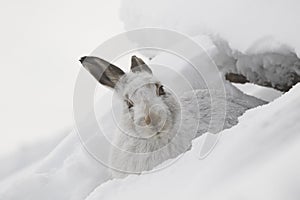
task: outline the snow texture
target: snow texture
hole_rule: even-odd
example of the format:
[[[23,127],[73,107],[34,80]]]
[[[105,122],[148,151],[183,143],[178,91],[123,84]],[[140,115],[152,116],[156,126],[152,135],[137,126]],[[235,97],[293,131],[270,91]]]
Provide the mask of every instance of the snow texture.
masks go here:
[[[96,187],[109,180],[110,176],[109,170],[103,165],[97,161],[89,154],[81,143],[81,141],[75,131],[72,131],[46,158],[1,183],[0,199],[28,199],[32,200],[45,199],[55,199],[60,200],[67,199],[78,200],[83,199],[91,193]],[[248,109],[255,107],[264,103],[263,101],[244,95],[233,96],[229,94],[225,100],[223,94],[217,91],[197,90],[196,93],[197,101],[194,97],[194,92],[186,92],[181,99],[183,105],[187,116],[198,116],[190,119],[184,119],[183,123],[190,124],[196,124],[199,120],[199,128],[196,134],[198,136],[206,132],[209,126],[218,127],[219,123],[225,123],[221,129],[228,128],[238,123],[237,118],[241,115]],[[194,127],[195,125],[184,127],[180,130],[188,133],[190,127]],[[87,127],[87,132],[97,132],[95,127]],[[191,137],[187,138],[189,144],[196,135],[190,132]],[[92,141],[99,139],[92,134],[88,141]],[[107,153],[107,148],[99,146],[98,149]],[[224,105],[226,108],[226,116],[223,116],[222,109]],[[200,116],[199,117],[195,107],[198,103]],[[88,125],[89,117],[83,122]],[[181,151],[176,154],[177,156],[185,151]],[[219,133],[220,129],[214,131]],[[108,118],[105,114],[103,118]],[[225,117],[225,121],[223,122],[223,117]],[[210,119],[214,119],[213,123]],[[218,105],[215,107],[211,106]]]
[[[255,199],[262,200],[267,199],[280,200],[284,199],[297,200],[299,196],[300,174],[298,170],[300,166],[299,153],[300,148],[299,139],[299,132],[300,124],[296,122],[300,119],[300,112],[296,112],[300,105],[299,101],[300,85],[298,85],[289,92],[273,102],[267,105],[250,110],[245,115],[240,118],[240,123],[234,127],[221,132],[222,136],[218,143],[209,156],[201,160],[198,158],[199,154],[199,150],[205,137],[210,137],[209,133],[200,137],[194,141],[192,149],[184,154],[177,162],[166,169],[150,174],[139,176],[131,176],[121,180],[116,180],[110,181],[100,186],[90,194],[87,200],[106,199],[104,200],[117,199],[171,199],[175,200],[184,199],[246,199]]]
[[[48,156],[38,163],[28,169],[13,177],[0,183],[1,188],[0,191],[0,199],[11,200],[17,200],[21,199],[28,200],[36,200],[40,199],[51,200],[55,199],[58,200],[70,199],[75,200],[83,200],[95,187],[108,178],[108,174],[105,168],[99,163],[94,160],[86,151],[81,144],[79,139],[75,131],[72,131]]]
[[[249,110],[240,118],[238,125],[218,133],[222,136],[213,150],[205,159],[198,159],[205,140],[216,137],[215,134],[206,133],[193,141],[192,149],[185,153],[168,168],[139,176],[131,175],[124,179],[110,180],[108,169],[94,159],[83,146],[75,130],[66,137],[43,159],[38,159],[23,168],[13,168],[18,171],[0,181],[0,199],[7,200],[54,200],[143,199],[217,199],[247,199],[298,200],[300,193],[300,164],[299,155],[300,147],[299,128],[300,112],[298,112],[300,104],[300,84],[269,104]],[[127,30],[146,26],[167,28],[187,34],[204,48],[223,74],[230,72],[242,74],[250,81],[258,84],[281,88],[290,87],[300,74],[299,63],[300,46],[299,33],[299,2],[294,0],[269,2],[255,0],[246,2],[237,0],[221,1],[204,1],[192,0],[188,2],[181,0],[152,1],[140,0],[124,0],[121,9],[121,17]],[[206,88],[189,72],[181,69],[189,68],[187,64],[165,53],[148,52],[147,56],[154,57],[150,62],[178,68],[180,72],[191,75],[191,83],[197,90]],[[225,82],[226,93],[230,96],[244,97],[247,104],[233,104],[238,107],[249,108],[258,104],[248,104],[258,99],[244,94],[230,83]],[[208,67],[205,72],[206,81],[216,82],[212,73]],[[201,53],[191,52],[200,59],[205,57]],[[176,83],[177,77],[164,77]],[[87,131],[93,131],[93,127],[86,123]],[[236,124],[236,115],[230,125]],[[92,141],[97,137],[92,135],[88,140]],[[110,123],[106,123],[108,130],[112,128]],[[99,146],[99,150],[108,151]],[[38,144],[36,151],[41,150]]]
[[[180,159],[166,169],[140,176],[131,176],[125,179],[108,181],[110,177],[107,168],[95,160],[84,148],[75,131],[70,133],[46,158],[4,180],[0,184],[0,199],[11,200],[26,199],[31,200],[46,199],[69,200],[98,199],[134,199],[138,198],[149,199],[181,199],[187,196],[191,199],[197,199],[201,197],[208,199],[217,199],[221,196],[232,199],[236,198],[275,199],[281,199],[285,198],[294,199],[299,195],[297,186],[299,182],[298,175],[299,162],[297,154],[299,148],[297,132],[299,128],[299,112],[297,112],[300,86],[297,86],[292,90],[268,105],[254,109],[241,118],[237,126],[222,132],[222,136],[214,150],[203,160],[198,159],[202,143],[207,138],[215,136],[207,133],[195,140],[192,150],[182,155]],[[229,104],[233,102],[230,112],[242,114],[245,109],[257,106],[262,102],[255,98],[245,95],[229,83],[226,83]],[[236,123],[236,116],[229,115],[229,127]],[[86,123],[87,131],[93,132],[93,128]],[[243,99],[239,104],[235,95]],[[99,150],[106,151],[103,147],[99,146]],[[92,136],[89,141],[96,140]],[[167,61],[163,55],[161,59]],[[210,77],[208,72],[206,78]]]
[[[299,2],[292,1],[289,6],[285,1],[272,2],[272,8],[267,3],[256,0],[247,2],[235,0],[225,1],[205,1],[191,0],[187,2],[182,0],[153,1],[141,0],[128,1],[124,0],[121,9],[121,18],[124,23],[127,30],[145,27],[154,27],[171,29],[187,35],[199,43],[208,53],[223,73],[223,74],[232,73],[241,74],[250,82],[264,86],[272,87],[285,92],[289,90],[294,84],[300,81],[300,60],[298,56],[300,52],[300,45],[297,33],[299,34],[299,28],[286,22],[296,21],[292,18],[298,15],[296,7],[300,8]],[[145,55],[153,58],[155,55],[155,51]],[[153,36],[144,35],[144,39],[152,40]],[[288,25],[289,34],[282,29]],[[206,41],[196,39],[203,36],[206,37]],[[285,12],[290,14],[282,16],[277,14]],[[276,26],[271,25],[276,22]],[[295,33],[290,33],[293,29]],[[256,13],[253,19],[253,13]],[[136,38],[130,38],[132,41]]]

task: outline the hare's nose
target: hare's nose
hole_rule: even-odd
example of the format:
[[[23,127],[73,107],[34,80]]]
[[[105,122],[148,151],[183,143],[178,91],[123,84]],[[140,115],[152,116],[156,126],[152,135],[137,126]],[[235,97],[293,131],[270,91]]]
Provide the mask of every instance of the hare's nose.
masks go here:
[[[146,125],[150,125],[151,121],[151,119],[149,115],[146,115],[145,117],[145,121]]]
[[[155,112],[150,112],[148,116],[149,116],[150,120],[148,121],[150,121],[148,125],[147,123],[147,125],[157,126],[161,124],[161,120],[162,120],[160,115],[160,111],[159,113]]]

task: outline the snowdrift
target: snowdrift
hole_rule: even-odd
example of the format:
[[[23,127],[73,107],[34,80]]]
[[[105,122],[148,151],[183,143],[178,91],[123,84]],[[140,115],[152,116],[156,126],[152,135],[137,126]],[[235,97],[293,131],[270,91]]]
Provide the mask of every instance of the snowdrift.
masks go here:
[[[40,161],[35,163],[24,169],[20,169],[17,172],[0,183],[0,199],[14,200],[21,199],[40,200],[38,199],[61,200],[67,199],[76,200],[80,200],[84,199],[97,187],[111,178],[107,168],[101,163],[96,160],[85,146],[91,146],[102,155],[108,155],[109,148],[103,144],[107,140],[97,133],[97,127],[90,123],[92,116],[88,116],[82,123],[84,127],[83,132],[87,134],[85,139],[79,136],[76,129],[69,134],[50,154]],[[227,91],[231,95],[227,97],[228,107],[224,128],[229,128],[237,123],[237,117],[243,114],[245,110],[255,107],[264,103],[260,100],[242,93],[229,83],[226,83]],[[218,115],[218,110],[212,110],[212,113],[209,112],[210,96],[213,91],[210,91],[210,95],[203,95],[199,97],[202,101],[201,105],[201,119],[199,135],[205,133],[208,129],[208,125],[210,125],[210,114]],[[114,127],[114,119],[104,111],[104,115],[98,116],[100,121],[111,134]],[[183,96],[189,106],[186,108],[192,111],[194,110],[193,104],[187,96]],[[104,100],[103,97],[97,105],[101,106]],[[33,151],[41,151],[40,145]],[[223,95],[219,98],[223,99]]]
[[[192,149],[181,156],[174,164],[163,170],[157,171],[139,176],[130,176],[124,179],[110,180],[107,168],[95,160],[83,146],[75,130],[70,133],[54,150],[43,159],[30,165],[26,169],[12,168],[18,171],[0,182],[0,200],[52,200],[145,199],[247,199],[298,200],[300,193],[300,161],[299,156],[300,146],[299,125],[300,115],[298,109],[300,105],[300,85],[298,84],[283,96],[266,105],[250,110],[239,119],[239,123],[234,127],[220,132],[222,136],[213,151],[204,159],[199,159],[200,151],[205,139],[211,137],[209,132],[194,140]],[[202,46],[223,74],[230,73],[242,74],[249,81],[254,83],[287,90],[297,81],[300,74],[298,27],[300,27],[297,8],[298,3],[294,1],[290,4],[282,1],[272,2],[273,8],[269,9],[271,3],[254,0],[247,3],[235,0],[225,1],[212,1],[208,2],[192,0],[187,3],[183,0],[169,1],[124,0],[121,10],[121,17],[127,30],[146,26],[167,28],[185,33]],[[149,55],[152,64],[158,63],[181,68],[188,67],[167,55],[153,53]],[[225,84],[227,92],[237,95],[243,95],[241,91],[230,84]],[[283,12],[290,14],[283,16],[277,14]],[[94,129],[87,124],[87,131]],[[215,81],[207,75],[207,81]],[[244,98],[254,99],[248,95]],[[176,82],[176,79],[171,79],[170,82]],[[271,39],[265,35],[272,35]],[[106,124],[110,130],[110,123]],[[91,136],[90,141],[96,139]],[[148,36],[144,39],[152,39]],[[34,151],[40,151],[39,147]]]
[[[299,2],[294,1],[287,3],[283,1],[278,1],[270,3],[256,0],[252,1],[243,1],[235,0],[225,1],[212,0],[214,1],[194,0],[187,1],[181,0],[154,1],[142,0],[124,0],[122,4],[120,18],[123,22],[126,30],[148,27],[160,28],[173,30],[187,35],[200,43],[209,54],[220,69],[224,75],[231,73],[235,75],[240,75],[238,82],[249,82],[273,88],[286,92],[295,84],[300,81],[300,45],[298,37],[300,24],[296,19],[299,15],[296,8],[299,8]],[[143,35],[144,40],[153,40],[154,35]],[[146,56],[151,57],[157,56],[155,52],[148,53]],[[281,15],[277,13],[290,13],[287,15]],[[207,37],[205,42],[199,38]],[[129,38],[132,40],[138,42],[137,38]],[[233,81],[237,78],[228,78],[229,80]]]
[[[71,132],[45,159],[27,169],[20,172],[0,183],[0,199],[11,200],[25,199],[32,200],[44,199],[49,200],[62,200],[127,199],[181,199],[185,198],[194,199],[218,199],[222,198],[235,199],[297,199],[299,195],[300,175],[298,170],[300,166],[299,153],[299,143],[300,113],[296,111],[300,105],[299,97],[300,91],[300,84],[292,90],[270,104],[259,107],[249,111],[240,118],[239,124],[232,128],[221,132],[222,136],[215,148],[205,159],[199,159],[201,146],[206,137],[211,137],[210,133],[204,134],[193,142],[193,147],[171,166],[162,170],[139,176],[133,175],[123,179],[109,181],[109,175],[106,168],[94,159],[83,147],[75,131]]]
[[[289,92],[273,102],[267,105],[250,110],[240,118],[240,123],[236,126],[230,129],[221,132],[222,136],[215,148],[207,158],[199,160],[199,149],[205,137],[205,135],[195,140],[191,151],[187,152],[175,163],[166,169],[150,174],[139,176],[131,176],[125,179],[119,180],[112,180],[98,187],[86,200],[92,200],[103,199],[107,200],[124,199],[196,199],[267,199],[280,200],[284,199],[297,200],[300,194],[299,190],[300,180],[300,161],[299,157],[300,145],[299,125],[300,113],[297,111],[300,105],[300,85],[298,85]]]

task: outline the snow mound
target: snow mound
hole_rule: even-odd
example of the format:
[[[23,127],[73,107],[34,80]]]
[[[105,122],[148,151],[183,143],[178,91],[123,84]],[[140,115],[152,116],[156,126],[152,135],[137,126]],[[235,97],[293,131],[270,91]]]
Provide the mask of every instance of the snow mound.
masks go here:
[[[75,131],[70,133],[46,158],[27,169],[0,183],[0,199],[11,200],[36,200],[40,199],[51,200],[63,200],[68,199],[72,200],[115,199],[154,199],[181,199],[187,196],[191,199],[218,199],[223,196],[232,199],[248,198],[253,199],[282,199],[287,198],[292,200],[299,195],[299,171],[300,163],[298,158],[299,146],[299,138],[298,134],[300,114],[297,110],[299,106],[299,98],[300,84],[292,90],[270,104],[251,110],[240,118],[240,123],[233,128],[223,131],[222,136],[214,150],[205,159],[199,160],[201,147],[205,139],[216,136],[208,133],[203,135],[194,141],[192,150],[183,154],[179,160],[169,167],[159,171],[139,176],[131,176],[121,180],[111,180],[107,168],[95,160],[84,148]],[[94,127],[87,127],[91,132]],[[90,138],[91,142],[96,138]]]
[[[215,148],[208,157],[202,160],[198,159],[201,145],[208,133],[195,140],[191,151],[187,152],[175,163],[171,166],[163,170],[140,176],[130,176],[124,179],[110,181],[98,187],[94,192],[90,194],[87,200],[106,199],[104,200],[127,199],[175,199],[215,199],[259,199],[263,200],[267,199],[280,200],[284,199],[297,200],[299,196],[300,175],[299,171],[300,165],[299,153],[300,149],[300,138],[299,134],[300,125],[298,122],[300,118],[300,112],[297,111],[300,105],[299,97],[300,91],[300,86],[298,83],[292,90],[270,104],[250,110],[240,118],[240,123],[234,127],[221,132],[222,136]]]
[[[243,76],[246,82],[254,83],[263,86],[274,88],[280,91],[286,92],[294,85],[300,81],[300,60],[292,49],[287,46],[280,43],[274,39],[270,38],[264,40],[260,40],[248,49],[247,53],[243,53],[230,47],[228,42],[219,36],[207,35],[199,35],[191,38],[204,49],[207,54],[213,61],[220,71],[225,76],[231,73]],[[176,65],[174,61],[180,64],[180,61],[174,57],[172,58],[168,58],[165,53],[158,53],[151,63],[163,60],[161,57],[166,57],[165,60],[172,60],[172,66]],[[206,79],[209,81],[213,81],[212,76]],[[202,56],[199,53],[197,57]],[[208,71],[205,75],[209,75]]]
[[[277,89],[286,92],[295,84],[300,81],[300,61],[299,57],[300,51],[299,29],[295,24],[295,17],[300,18],[296,8],[299,7],[299,3],[294,1],[289,4],[278,1],[271,6],[267,3],[256,0],[252,1],[244,1],[232,0],[224,2],[215,0],[211,1],[197,0],[192,0],[188,2],[181,0],[172,1],[168,0],[163,2],[159,1],[136,0],[130,1],[126,0],[122,2],[120,19],[124,22],[125,29],[129,30],[146,27],[154,27],[168,29],[178,31],[189,36],[196,41],[205,49],[224,75],[231,73],[242,75],[243,81],[249,82]],[[144,40],[152,40],[154,36],[145,35]],[[284,12],[289,13],[289,15],[277,15]],[[198,40],[207,36],[206,40]],[[129,38],[134,41],[137,38]]]
[[[86,142],[85,144],[91,145],[96,148],[96,151],[108,156],[108,148],[101,142],[105,139],[96,132],[97,128],[90,123],[90,116],[83,120],[84,132],[89,136],[84,139],[78,137],[76,130],[72,131],[51,153],[42,160],[34,164],[27,169],[23,170],[6,180],[0,183],[0,199],[12,200],[23,199],[37,200],[41,199],[50,200],[54,199],[59,200],[69,199],[72,200],[80,200],[84,199],[98,186],[109,180],[110,176],[108,169],[97,161],[85,148],[82,142]],[[255,107],[264,103],[263,101],[244,94],[229,83],[224,83],[227,88],[226,93],[228,104],[226,120],[223,128],[229,128],[237,123],[237,117],[244,113],[248,109]],[[213,91],[205,92],[197,91],[198,98],[201,99],[201,128],[198,134],[202,134],[207,131],[210,117],[215,115],[219,116],[219,110],[214,110],[208,106]],[[114,128],[114,119],[108,114],[107,110],[103,110],[97,118],[110,133]],[[180,81],[175,81],[177,77],[171,75],[167,77],[174,87],[182,85]],[[102,97],[96,107],[102,106],[105,101],[107,106],[110,104]],[[189,111],[195,111],[194,104],[187,101]],[[200,88],[204,85],[199,84],[198,80],[192,80],[195,86]],[[189,69],[181,66],[180,74],[185,72],[188,73]],[[210,76],[212,72],[208,70],[206,73],[208,80],[214,81]],[[223,92],[216,103],[219,104],[224,97]],[[39,147],[34,151],[40,151]],[[93,143],[100,140],[100,143]],[[211,110],[213,115],[209,115]],[[162,79],[164,82],[168,80]],[[220,119],[216,116],[216,120]],[[187,92],[189,95],[191,92]]]
[[[106,168],[92,158],[86,151],[81,144],[75,130],[73,131],[44,159],[30,168],[8,180],[1,182],[0,199],[11,200],[17,200],[21,199],[28,200],[37,200],[41,199],[48,200],[63,200],[67,199],[74,200],[82,200],[97,186],[109,178]]]

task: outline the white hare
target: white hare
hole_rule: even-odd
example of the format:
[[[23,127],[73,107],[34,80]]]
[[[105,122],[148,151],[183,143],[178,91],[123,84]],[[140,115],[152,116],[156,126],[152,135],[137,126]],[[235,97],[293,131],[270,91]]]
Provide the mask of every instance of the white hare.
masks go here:
[[[84,67],[102,84],[114,89],[118,96],[124,100],[124,106],[122,119],[120,123],[120,129],[117,134],[110,155],[110,165],[113,177],[123,177],[130,173],[139,173],[150,170],[164,161],[168,159],[176,157],[190,148],[192,139],[207,131],[210,124],[225,123],[221,125],[222,129],[230,127],[237,123],[237,118],[248,109],[264,103],[262,101],[252,102],[248,100],[245,96],[237,97],[228,96],[225,99],[223,94],[216,91],[209,91],[205,90],[193,91],[186,94],[181,99],[176,99],[174,95],[163,87],[162,83],[154,77],[151,70],[139,57],[132,56],[130,73],[124,73],[121,69],[110,63],[97,57],[90,57],[84,57],[80,60]],[[218,109],[212,109],[210,96],[213,92],[218,105],[226,106],[226,116],[220,115]],[[213,123],[209,120],[216,119]]]

